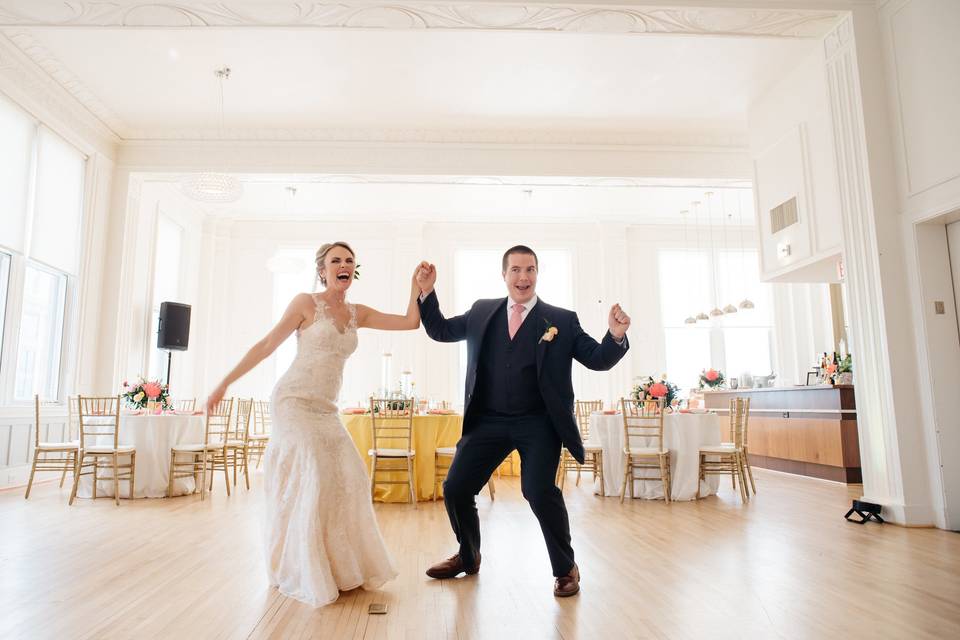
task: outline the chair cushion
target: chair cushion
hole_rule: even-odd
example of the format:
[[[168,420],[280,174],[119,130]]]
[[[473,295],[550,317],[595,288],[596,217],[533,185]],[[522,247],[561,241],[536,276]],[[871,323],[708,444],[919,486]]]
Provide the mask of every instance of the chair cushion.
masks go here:
[[[600,445],[586,444],[583,447],[585,452],[593,453],[598,452],[602,452],[602,448]]]
[[[227,442],[227,446],[230,447],[242,447],[246,444],[243,440],[229,439]]]
[[[623,453],[635,456],[658,456],[669,452],[666,450],[662,450],[652,447],[634,447],[632,448],[625,448]]]
[[[374,454],[378,457],[385,458],[403,458],[412,457],[415,455],[415,451],[408,451],[401,449],[382,448],[378,449],[372,449],[368,451],[368,455],[373,456]]]
[[[42,442],[37,445],[38,449],[50,451],[70,451],[79,449],[79,444],[78,440],[73,442]]]
[[[118,445],[116,450],[112,446],[106,445],[100,446],[98,445],[86,447],[84,450],[85,453],[104,454],[111,454],[115,452],[120,453],[130,453],[135,452],[135,447],[128,445]]]
[[[182,444],[177,444],[171,447],[171,450],[177,452],[200,452],[204,450],[205,445],[201,443],[192,444],[190,443],[180,443]],[[219,446],[216,446],[210,444],[206,445],[207,450],[217,450],[223,447]]]
[[[263,434],[250,434],[249,439],[252,440],[269,440],[270,436],[270,435],[265,433]]]
[[[435,451],[439,455],[451,456],[455,455],[456,451],[456,447],[437,447]]]
[[[735,446],[731,444],[720,444],[722,445],[707,446],[698,448],[700,453],[717,454],[732,454],[736,452]]]

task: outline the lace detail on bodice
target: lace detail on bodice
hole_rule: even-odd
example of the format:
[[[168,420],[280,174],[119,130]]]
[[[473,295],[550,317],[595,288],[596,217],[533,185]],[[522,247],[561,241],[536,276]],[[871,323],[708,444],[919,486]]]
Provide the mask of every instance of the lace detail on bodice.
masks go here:
[[[333,413],[337,411],[336,402],[342,383],[342,375],[346,360],[357,348],[356,306],[348,303],[349,319],[345,327],[340,327],[319,294],[312,294],[316,308],[314,321],[304,329],[297,332],[297,353],[290,367],[277,383],[274,392],[274,402],[280,402],[288,398],[296,398],[299,402],[307,404],[314,411],[320,413]]]

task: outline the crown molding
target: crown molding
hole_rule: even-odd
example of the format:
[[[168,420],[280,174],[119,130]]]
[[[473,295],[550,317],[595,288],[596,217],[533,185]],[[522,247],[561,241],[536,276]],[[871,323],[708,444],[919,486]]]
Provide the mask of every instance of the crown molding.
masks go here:
[[[842,15],[837,11],[778,8],[756,8],[649,7],[611,4],[462,2],[414,2],[388,3],[351,0],[340,2],[254,2],[231,0],[216,2],[37,2],[33,0],[7,0],[0,8],[0,26],[171,28],[252,27],[300,27],[346,29],[430,29],[540,31],[586,33],[706,35],[806,38],[821,37],[831,30]]]
[[[24,109],[68,139],[88,152],[94,149],[112,158],[121,138],[96,116],[80,98],[72,93],[61,81],[35,62],[10,39],[0,33],[0,92],[7,94]]]

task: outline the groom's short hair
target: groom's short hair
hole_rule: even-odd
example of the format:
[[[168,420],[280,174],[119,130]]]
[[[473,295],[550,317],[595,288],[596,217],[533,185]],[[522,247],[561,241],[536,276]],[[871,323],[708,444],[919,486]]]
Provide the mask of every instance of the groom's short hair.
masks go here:
[[[520,254],[533,255],[535,262],[535,266],[539,267],[537,255],[532,249],[524,245],[517,245],[508,249],[504,254],[502,260],[502,272],[506,273],[508,262],[508,257],[513,254]]]

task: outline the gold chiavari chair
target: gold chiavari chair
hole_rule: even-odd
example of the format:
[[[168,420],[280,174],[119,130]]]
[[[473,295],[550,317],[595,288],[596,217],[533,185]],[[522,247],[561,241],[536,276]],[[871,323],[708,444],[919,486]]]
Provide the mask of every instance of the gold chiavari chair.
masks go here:
[[[224,421],[228,426],[234,399],[220,401],[214,411],[207,414],[205,422],[204,438],[202,443],[181,443],[171,447],[168,487],[167,496],[172,497],[174,489],[174,480],[182,478],[193,478],[195,482],[194,492],[199,489],[203,501],[207,488],[207,471],[209,467],[212,479],[214,469],[213,458],[218,452],[223,454],[223,427]],[[225,479],[228,472],[224,469]],[[227,487],[229,496],[229,481]]]
[[[92,475],[92,498],[97,499],[97,482],[101,480],[113,480],[115,504],[119,505],[120,495],[119,484],[122,479],[129,482],[129,499],[134,499],[136,455],[135,446],[119,444],[121,396],[99,397],[87,397],[77,396],[79,433],[79,459],[69,502],[72,505],[77,493],[80,478],[85,475]],[[109,437],[112,441],[107,444],[100,444],[96,440]],[[100,476],[98,471],[111,470],[111,476]],[[120,458],[129,456],[129,463],[122,463]]]
[[[565,447],[562,449],[560,464],[558,468],[558,485],[562,491],[565,484],[565,478],[568,471],[577,471],[576,487],[579,486],[582,470],[591,471],[593,481],[599,476],[601,481],[601,495],[604,495],[603,482],[603,467],[602,448],[598,445],[588,444],[590,432],[590,414],[596,411],[603,411],[603,400],[587,401],[575,400],[575,416],[584,446],[585,456],[584,464],[580,466]]]
[[[385,399],[371,398],[371,419],[373,448],[367,451],[372,460],[371,469],[371,500],[377,484],[408,484],[411,503],[416,505],[414,461],[415,463],[415,452],[412,448],[413,414],[413,400],[409,398],[403,399]],[[407,482],[391,479],[393,475],[405,471],[408,477]],[[388,478],[378,480],[378,474],[386,474]]]
[[[229,475],[230,454],[228,443],[232,438],[232,420],[235,398],[228,401],[221,401],[215,409],[214,414],[207,414],[210,444],[214,445],[213,454],[210,460],[210,472],[208,489],[212,492],[215,472],[221,469],[224,473],[224,479],[227,495],[231,495]]]
[[[262,457],[269,441],[272,426],[271,405],[271,401],[255,401],[254,406],[253,423],[249,438],[249,451],[251,456],[256,455],[257,459],[256,468],[259,468]]]
[[[624,447],[625,471],[620,497],[622,503],[629,483],[630,498],[634,498],[634,483],[639,480],[654,480],[658,478],[642,474],[647,470],[659,470],[659,478],[663,484],[665,502],[671,502],[670,452],[663,447],[663,399],[653,400],[637,400],[630,398],[621,398],[621,408],[624,424]],[[636,471],[641,471],[641,475],[636,475]]]
[[[67,434],[68,442],[41,442],[40,437],[41,426],[40,411],[41,402],[39,396],[35,395],[34,451],[32,465],[28,483],[24,498],[28,499],[30,494],[36,471],[61,471],[61,478],[59,486],[63,487],[67,470],[72,471],[76,476],[79,450],[79,441],[69,441],[72,436],[72,409],[68,417]]]
[[[736,490],[738,479],[741,498],[744,503],[748,501],[749,495],[746,484],[746,475],[744,459],[745,455],[743,447],[746,420],[749,410],[749,398],[736,397],[730,399],[729,409],[730,431],[733,442],[699,448],[699,478],[696,497],[700,498],[700,483],[709,475],[730,475],[733,486]]]
[[[196,410],[196,397],[191,399],[182,399],[177,401],[176,410],[182,412],[192,412]]]
[[[449,471],[454,456],[456,452],[456,447],[438,447],[435,451],[435,466],[434,483],[431,501],[436,501],[437,497],[437,488],[445,479]],[[492,474],[488,480],[487,485],[490,495],[491,501],[495,501],[495,487]]]
[[[233,433],[227,443],[227,450],[233,470],[233,483],[236,487],[237,479],[237,467],[242,464],[246,488],[250,490],[249,475],[250,431],[254,405],[254,399],[238,399],[236,403],[237,410]]]

